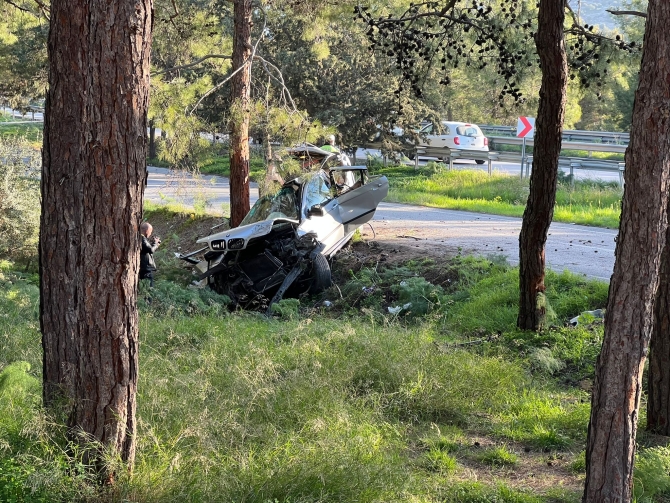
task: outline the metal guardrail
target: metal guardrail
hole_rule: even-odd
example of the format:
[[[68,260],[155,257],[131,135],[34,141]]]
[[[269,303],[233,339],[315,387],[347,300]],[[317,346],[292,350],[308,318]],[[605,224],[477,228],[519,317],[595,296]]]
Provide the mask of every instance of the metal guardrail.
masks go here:
[[[22,121],[2,122],[0,122],[0,126],[7,125],[27,124],[38,124],[43,122],[44,121],[39,121],[35,120],[35,121],[28,120],[24,120]]]
[[[564,141],[579,141],[599,143],[620,144],[628,144],[630,134],[626,132],[606,132],[578,130],[564,130],[562,134]],[[502,135],[505,137],[515,137],[517,128],[512,126],[480,125],[480,129],[488,135]]]
[[[590,152],[626,153],[625,152],[627,145],[621,144],[597,143],[585,141],[572,141],[564,139],[562,143],[562,149],[567,150],[580,150]],[[524,139],[515,137],[507,137],[491,136],[488,137],[490,142],[495,144],[522,145]],[[531,146],[535,145],[533,139],[526,139],[526,145]]]
[[[467,159],[486,161],[489,175],[492,175],[492,162],[517,162],[521,164],[521,177],[528,176],[532,168],[533,156],[527,156],[524,164],[520,153],[510,152],[486,151],[429,147],[419,147],[415,156],[415,168],[418,168],[418,160],[420,155],[428,157],[435,157],[446,160],[449,165],[449,169],[453,169],[453,163],[455,159]],[[570,175],[574,177],[574,169],[580,169],[617,172],[619,176],[619,184],[623,186],[623,175],[625,168],[625,163],[614,160],[601,160],[571,157],[559,157],[559,167],[569,169]]]

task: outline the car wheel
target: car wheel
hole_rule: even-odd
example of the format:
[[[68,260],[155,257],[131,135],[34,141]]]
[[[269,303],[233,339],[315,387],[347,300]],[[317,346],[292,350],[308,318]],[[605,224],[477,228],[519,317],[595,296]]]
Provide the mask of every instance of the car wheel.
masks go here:
[[[312,282],[309,291],[310,294],[318,294],[332,285],[331,270],[326,257],[320,253],[317,254],[312,263]]]
[[[485,160],[477,159],[474,161],[478,164],[480,164],[480,165],[485,163]]]

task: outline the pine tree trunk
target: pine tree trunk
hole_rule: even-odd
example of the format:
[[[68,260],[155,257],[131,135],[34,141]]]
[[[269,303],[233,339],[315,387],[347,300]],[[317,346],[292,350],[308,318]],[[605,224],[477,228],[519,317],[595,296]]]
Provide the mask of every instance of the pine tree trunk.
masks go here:
[[[94,440],[132,465],[135,452],[135,415],[138,368],[138,321],[136,298],[140,240],[139,229],[146,172],[147,112],[149,93],[149,61],[153,13],[151,0],[52,0],[48,46],[50,66],[44,128],[40,254],[40,316],[43,350],[44,405],[65,418],[74,439],[83,443]]]
[[[562,139],[562,129],[565,112],[568,76],[567,58],[565,50],[563,28],[565,12],[565,1],[540,0],[536,45],[542,72],[542,78],[534,144],[534,154],[533,167],[530,179],[530,192],[524,213],[519,240],[520,260],[520,298],[517,324],[520,329],[538,330],[542,324],[546,313],[543,296],[545,289],[545,246],[549,227],[552,220],[556,194],[558,165]]]
[[[670,437],[670,228],[666,235],[665,247],[661,259],[659,285],[654,308],[654,323],[650,345],[649,373],[648,377],[649,387],[647,403],[647,430]]]
[[[658,286],[661,256],[665,244],[667,228],[668,194],[670,187],[670,80],[670,30],[665,29],[670,23],[670,4],[665,0],[650,0],[648,10],[639,85],[635,98],[629,147],[626,152],[625,186],[619,232],[605,320],[605,334],[602,350],[597,362],[586,451],[586,482],[583,502],[629,502],[632,498],[633,470],[643,371],[653,324],[654,304]]]
[[[251,0],[234,0],[234,32],[232,65],[234,70],[243,67],[233,78],[231,82],[231,101],[233,105],[233,118],[230,125],[231,132],[230,159],[230,173],[231,227],[236,227],[246,215],[250,209],[249,172],[249,105],[250,99],[251,65],[250,59],[252,50],[251,41],[252,12],[251,8],[252,4]]]

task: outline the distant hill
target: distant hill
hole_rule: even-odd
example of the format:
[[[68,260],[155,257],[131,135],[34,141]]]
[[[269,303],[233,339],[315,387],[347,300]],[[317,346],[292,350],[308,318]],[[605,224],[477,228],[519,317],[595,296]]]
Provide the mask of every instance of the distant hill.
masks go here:
[[[617,24],[614,16],[606,12],[606,9],[622,9],[622,0],[582,0],[581,5],[580,14],[585,23],[596,25],[601,28],[612,29],[616,28]],[[577,12],[579,5],[578,0],[568,0],[574,11]]]

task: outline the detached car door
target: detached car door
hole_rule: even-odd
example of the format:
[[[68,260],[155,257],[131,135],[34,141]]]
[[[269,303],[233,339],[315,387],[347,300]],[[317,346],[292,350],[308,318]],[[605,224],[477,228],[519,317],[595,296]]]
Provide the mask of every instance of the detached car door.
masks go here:
[[[339,203],[335,197],[335,191],[331,189],[329,177],[323,172],[314,175],[303,185],[303,189],[299,231],[307,233],[312,232],[317,236],[317,240],[325,245],[324,254],[345,236],[338,209]]]
[[[348,237],[359,227],[372,219],[378,205],[388,195],[388,179],[384,176],[368,177],[366,167],[347,167],[347,169],[337,169],[333,171],[332,175],[340,193],[337,198],[340,217],[344,231],[344,235]]]

